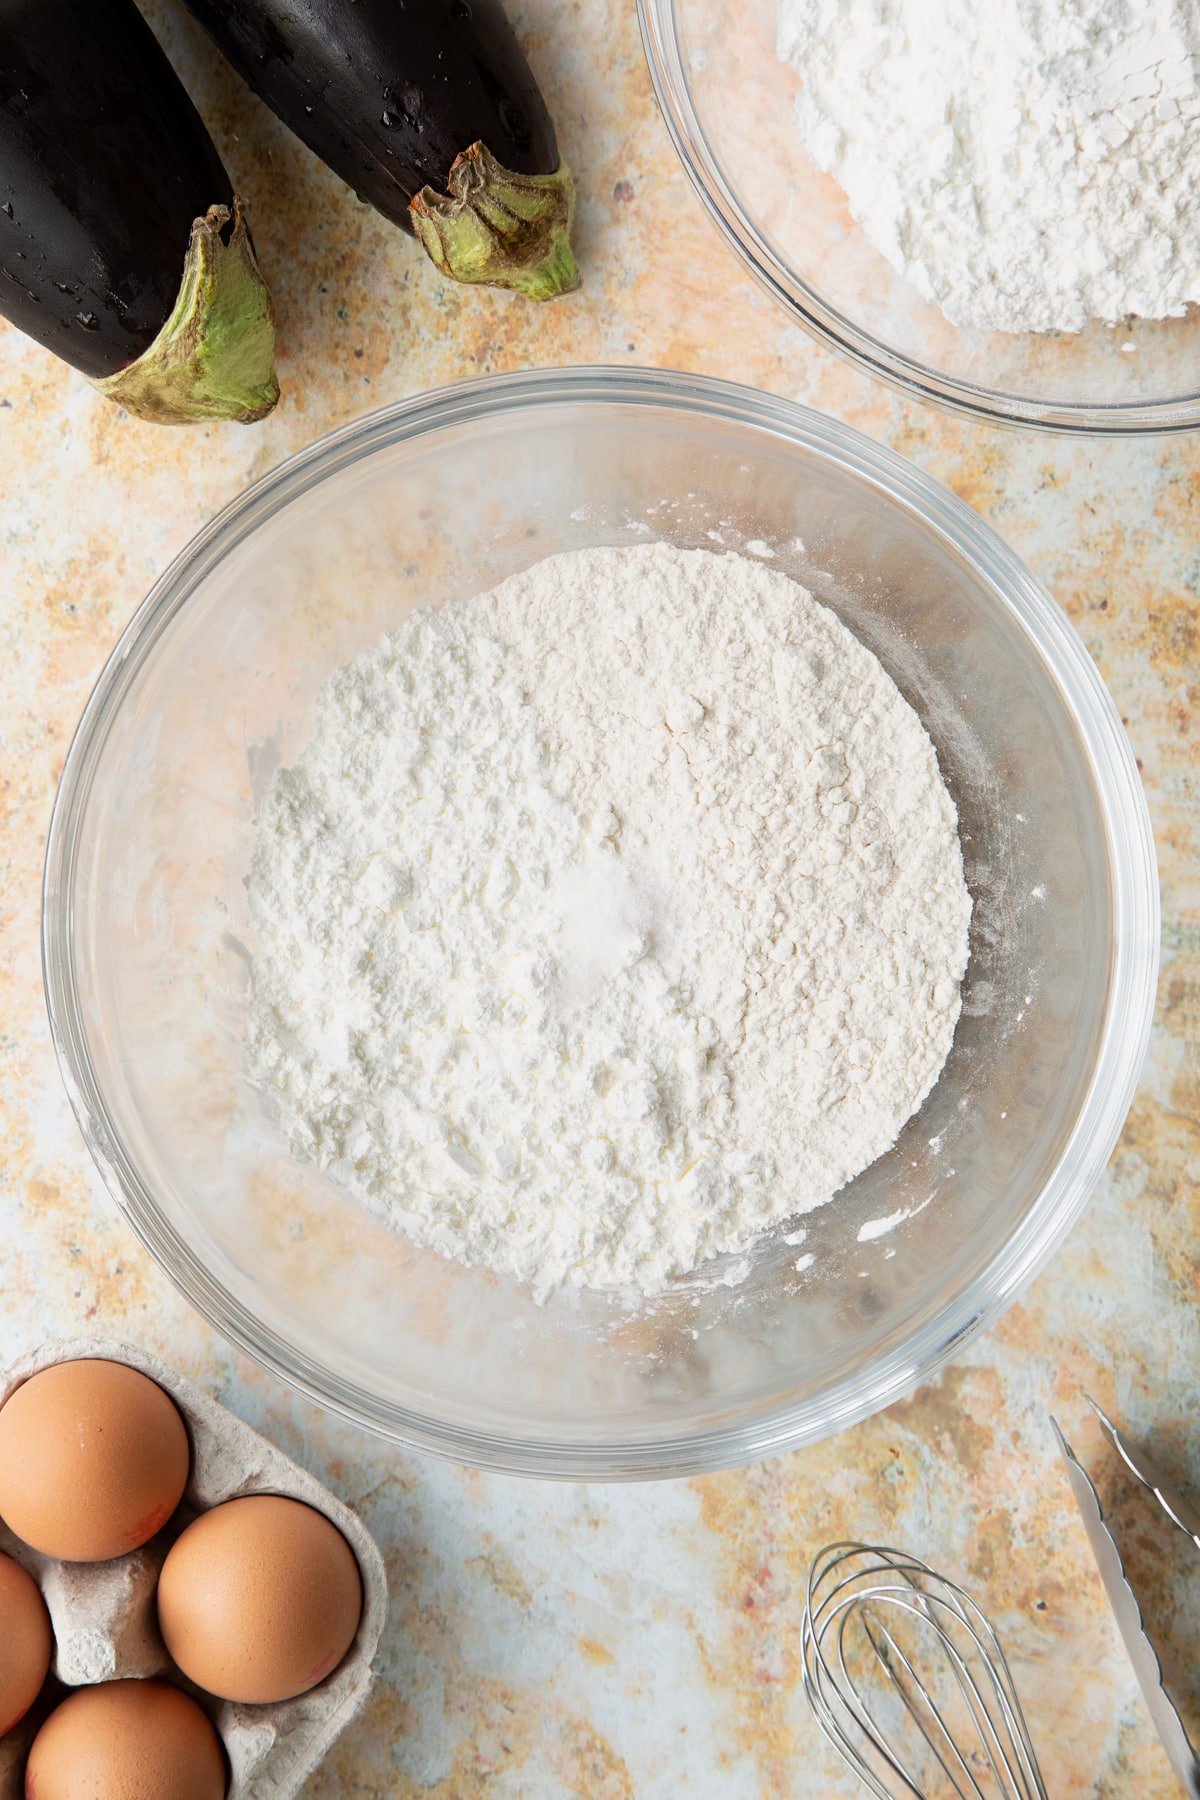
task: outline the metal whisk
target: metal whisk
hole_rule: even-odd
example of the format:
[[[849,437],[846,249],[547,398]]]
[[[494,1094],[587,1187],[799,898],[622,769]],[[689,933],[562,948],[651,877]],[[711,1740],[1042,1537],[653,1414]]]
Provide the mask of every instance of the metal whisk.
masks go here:
[[[950,1794],[966,1800],[1046,1800],[1046,1793],[1013,1679],[996,1632],[967,1593],[914,1557],[893,1549],[840,1542],[824,1549],[815,1560],[810,1573],[803,1626],[804,1687],[813,1712],[825,1734],[872,1793],[884,1800],[908,1794],[931,1800]]]

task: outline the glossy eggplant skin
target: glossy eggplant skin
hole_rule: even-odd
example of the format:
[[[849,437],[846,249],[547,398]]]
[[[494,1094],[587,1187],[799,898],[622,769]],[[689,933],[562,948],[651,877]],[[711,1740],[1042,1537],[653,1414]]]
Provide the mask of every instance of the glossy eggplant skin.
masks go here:
[[[410,230],[409,201],[426,185],[442,192],[456,158],[480,140],[504,167],[525,175],[553,175],[559,167],[558,147],[549,113],[500,0],[186,0],[186,4],[255,93],[327,164],[388,219]]]
[[[92,378],[112,376],[147,350],[170,316],[180,289],[193,221],[216,205],[232,205],[231,185],[206,129],[134,0],[0,0],[0,311],[41,344]]]

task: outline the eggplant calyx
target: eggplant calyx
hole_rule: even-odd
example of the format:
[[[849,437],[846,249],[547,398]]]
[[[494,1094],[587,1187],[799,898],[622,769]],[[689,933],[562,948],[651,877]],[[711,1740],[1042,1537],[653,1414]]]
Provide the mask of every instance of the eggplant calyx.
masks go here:
[[[437,267],[455,280],[513,289],[530,299],[551,300],[581,285],[570,242],[575,196],[573,178],[563,162],[552,175],[525,175],[503,167],[481,141],[475,143],[457,157],[448,175],[446,195],[426,185],[409,202],[414,232]]]
[[[92,383],[100,392],[144,420],[171,424],[219,420],[252,423],[266,416],[278,401],[279,387],[274,369],[275,311],[246,228],[242,203],[235,195],[231,206],[215,205],[193,223],[181,286],[173,311],[148,349],[126,368]]]

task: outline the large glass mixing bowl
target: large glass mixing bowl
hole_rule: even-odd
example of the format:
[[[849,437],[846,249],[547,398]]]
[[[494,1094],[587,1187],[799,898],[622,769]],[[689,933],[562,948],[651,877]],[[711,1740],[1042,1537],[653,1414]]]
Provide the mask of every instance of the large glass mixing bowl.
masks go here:
[[[877,251],[851,215],[841,185],[810,162],[792,116],[802,78],[775,55],[777,0],[638,0],[644,45],[657,97],[683,166],[717,224],[759,280],[813,334],[893,386],[937,405],[996,422],[1085,433],[1124,434],[1191,429],[1200,423],[1200,306],[1167,320],[1129,319],[1114,327],[1095,322],[1074,333],[1014,334],[956,327]]]
[[[201,1312],[242,1348],[312,1397],[377,1431],[479,1465],[570,1477],[665,1475],[708,1469],[808,1441],[882,1407],[929,1374],[1014,1298],[1066,1232],[1113,1149],[1141,1065],[1156,975],[1157,903],[1151,836],[1136,770],[1114,706],[1069,624],[1029,573],[970,509],[897,457],[834,421],[746,389],[681,375],[597,369],[526,374],[465,384],[374,414],[316,444],[248,491],[197,537],[140,607],[100,678],[67,759],[49,838],[44,903],[44,962],[54,1037],[77,1118],[114,1196],[142,1241]],[[256,794],[305,743],[322,681],[420,602],[452,603],[555,551],[649,539],[767,553],[837,611],[882,660],[929,727],[958,807],[975,915],[962,1021],[943,1076],[894,1149],[797,1230],[781,1227],[761,1241],[740,1284],[716,1286],[711,1268],[650,1303],[568,1290],[541,1308],[520,1285],[416,1251],[284,1146],[246,1072],[243,1042],[253,945],[245,894]]]

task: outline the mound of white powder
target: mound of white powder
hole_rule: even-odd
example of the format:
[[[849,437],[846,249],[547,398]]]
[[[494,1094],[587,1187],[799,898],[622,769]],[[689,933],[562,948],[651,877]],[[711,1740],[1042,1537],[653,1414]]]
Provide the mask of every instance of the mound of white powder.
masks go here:
[[[1200,7],[1195,0],[778,0],[778,53],[804,76],[796,119],[810,157],[843,185],[853,213],[878,249],[955,323],[1007,331],[1077,330],[1090,320],[1172,316],[1200,298]]]
[[[657,545],[552,557],[468,603],[418,613],[331,679],[319,698],[313,737],[296,766],[280,773],[260,810],[249,891],[256,936],[250,1055],[291,1143],[420,1245],[530,1281],[540,1296],[562,1282],[653,1291],[720,1252],[742,1250],[767,1226],[821,1204],[891,1145],[940,1072],[957,1022],[970,912],[953,809],[926,731],[875,658],[802,588],[755,561]]]

